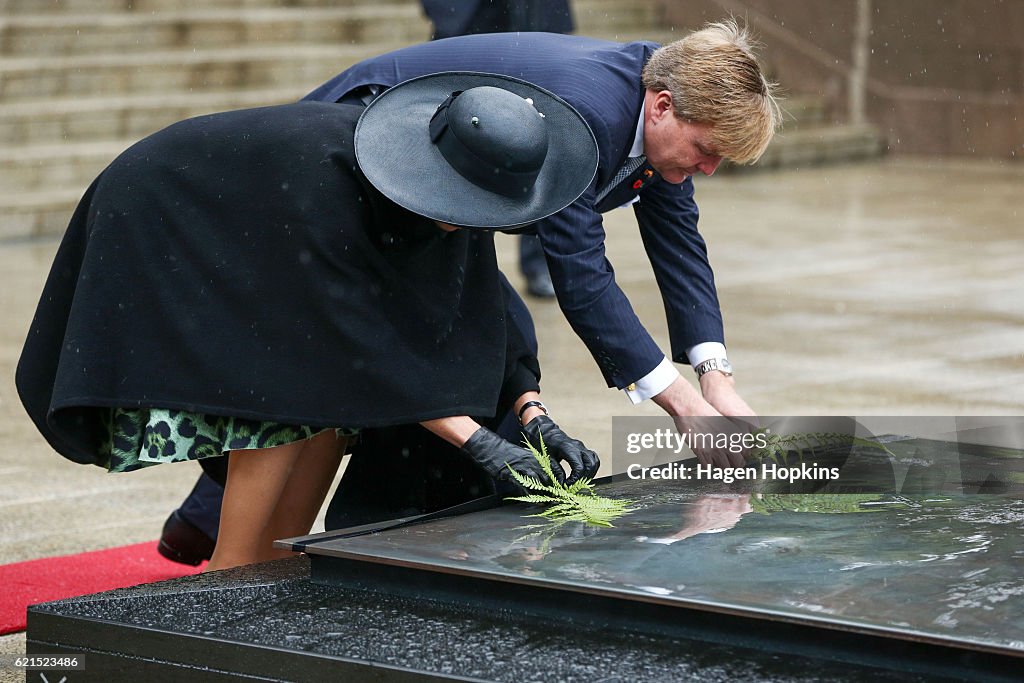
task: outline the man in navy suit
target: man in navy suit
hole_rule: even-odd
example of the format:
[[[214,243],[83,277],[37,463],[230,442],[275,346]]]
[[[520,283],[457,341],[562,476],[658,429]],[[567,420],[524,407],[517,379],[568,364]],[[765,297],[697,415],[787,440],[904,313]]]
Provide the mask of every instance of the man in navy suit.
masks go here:
[[[664,47],[648,42],[617,43],[576,36],[540,33],[470,35],[411,46],[358,63],[308,94],[306,99],[325,101],[369,101],[378,91],[410,78],[441,71],[493,72],[521,78],[554,92],[574,106],[590,124],[598,142],[600,157],[596,180],[576,203],[536,225],[563,313],[595,358],[609,386],[622,389],[634,403],[650,398],[672,416],[753,415],[753,411],[737,393],[725,349],[722,319],[705,243],[698,232],[692,175],[712,175],[724,157],[741,164],[755,161],[768,145],[781,119],[770,85],[763,75],[744,29],[730,21],[712,25]],[[602,212],[632,202],[642,237],[664,300],[672,349],[670,360],[658,347],[638,319],[621,289],[605,256]],[[682,378],[671,361],[691,364],[698,374],[701,394]]]

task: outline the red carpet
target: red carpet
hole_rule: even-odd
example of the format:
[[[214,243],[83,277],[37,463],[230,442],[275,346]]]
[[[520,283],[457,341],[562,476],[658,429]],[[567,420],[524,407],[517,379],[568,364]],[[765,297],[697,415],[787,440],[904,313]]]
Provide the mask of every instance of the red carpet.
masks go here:
[[[26,626],[26,609],[29,605],[198,573],[202,567],[191,567],[169,561],[158,554],[156,541],[142,543],[72,555],[33,560],[0,566],[0,635],[23,630]]]

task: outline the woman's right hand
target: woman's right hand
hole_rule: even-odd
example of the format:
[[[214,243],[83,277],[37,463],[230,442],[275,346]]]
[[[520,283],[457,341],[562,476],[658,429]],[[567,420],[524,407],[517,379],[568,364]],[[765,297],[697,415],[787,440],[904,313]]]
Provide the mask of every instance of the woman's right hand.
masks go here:
[[[531,452],[524,448],[512,444],[486,428],[480,427],[462,446],[461,451],[473,460],[492,477],[501,481],[513,481],[509,467],[522,475],[534,478],[547,485],[553,484],[538,461]],[[557,478],[561,474],[564,481],[564,474],[560,465],[556,463],[551,470]]]

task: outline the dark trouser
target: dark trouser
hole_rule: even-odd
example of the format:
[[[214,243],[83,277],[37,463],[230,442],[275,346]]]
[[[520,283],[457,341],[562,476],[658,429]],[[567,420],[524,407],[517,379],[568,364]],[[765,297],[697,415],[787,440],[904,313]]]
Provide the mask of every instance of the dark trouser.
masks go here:
[[[548,270],[542,246],[539,239],[536,235],[522,234],[519,238],[520,270],[525,277],[530,278],[547,272]]]
[[[201,476],[188,496],[178,510],[180,516],[199,529],[210,538],[217,539],[221,507],[224,492],[224,488],[204,472]]]

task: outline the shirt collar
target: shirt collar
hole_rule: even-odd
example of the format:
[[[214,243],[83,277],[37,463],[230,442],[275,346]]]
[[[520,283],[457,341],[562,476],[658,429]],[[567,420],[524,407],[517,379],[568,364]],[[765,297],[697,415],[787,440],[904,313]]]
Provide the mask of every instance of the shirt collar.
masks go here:
[[[643,155],[644,129],[644,125],[645,103],[642,103],[639,119],[637,123],[635,135],[632,146],[628,154],[629,157],[637,157]]]

